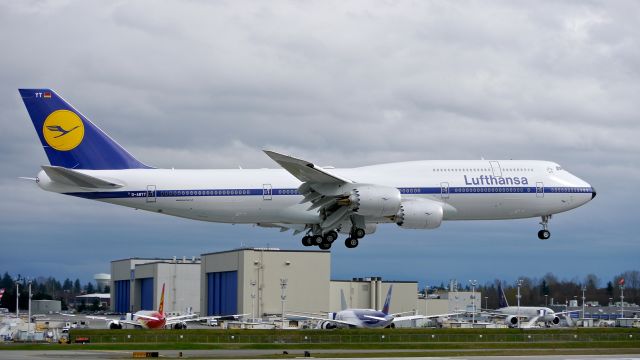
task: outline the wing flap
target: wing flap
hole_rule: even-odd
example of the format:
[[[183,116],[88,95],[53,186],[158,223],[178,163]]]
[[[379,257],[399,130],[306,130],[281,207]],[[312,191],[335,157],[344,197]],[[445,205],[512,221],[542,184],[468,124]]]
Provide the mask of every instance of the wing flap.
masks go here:
[[[42,168],[52,181],[68,185],[86,188],[91,188],[110,189],[123,187],[124,185],[116,182],[84,174],[78,171],[66,168],[55,166],[51,166],[43,165]]]

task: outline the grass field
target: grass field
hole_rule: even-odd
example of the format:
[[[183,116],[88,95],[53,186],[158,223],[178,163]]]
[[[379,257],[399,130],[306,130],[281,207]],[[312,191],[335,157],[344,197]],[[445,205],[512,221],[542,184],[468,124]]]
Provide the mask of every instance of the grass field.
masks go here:
[[[438,356],[581,354],[640,354],[640,329],[609,328],[576,329],[358,329],[316,330],[214,330],[210,329],[180,330],[95,330],[75,329],[70,332],[70,339],[89,338],[89,344],[14,344],[0,345],[0,350],[135,350],[159,351],[178,350],[263,350],[257,357],[290,357],[275,352],[286,350],[299,356],[301,352],[307,350],[323,357],[359,357]],[[219,357],[231,358],[235,356],[227,354]]]

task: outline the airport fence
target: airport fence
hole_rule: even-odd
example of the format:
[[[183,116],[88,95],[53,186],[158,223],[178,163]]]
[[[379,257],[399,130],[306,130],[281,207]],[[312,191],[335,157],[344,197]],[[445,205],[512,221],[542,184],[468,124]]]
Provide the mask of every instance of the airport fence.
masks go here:
[[[640,346],[640,332],[590,333],[561,333],[540,331],[535,333],[491,334],[492,333],[454,334],[447,333],[415,334],[410,333],[392,334],[388,332],[377,334],[373,333],[363,334],[354,333],[346,334],[303,334],[305,332],[273,334],[244,334],[206,333],[154,332],[146,332],[142,333],[134,331],[125,332],[111,334],[96,334],[84,333],[72,336],[72,342],[79,338],[88,338],[89,343],[193,343],[216,344],[348,344],[371,343],[389,344],[432,343],[525,343],[580,342],[637,342]]]

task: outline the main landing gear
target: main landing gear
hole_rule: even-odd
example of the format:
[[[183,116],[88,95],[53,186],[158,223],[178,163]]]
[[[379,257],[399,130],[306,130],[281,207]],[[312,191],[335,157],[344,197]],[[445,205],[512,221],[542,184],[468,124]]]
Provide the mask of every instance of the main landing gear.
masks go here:
[[[540,225],[542,225],[543,229],[538,232],[538,238],[542,240],[546,240],[550,238],[551,235],[549,230],[548,229],[548,222],[551,218],[551,215],[545,215],[541,217],[542,221],[541,219]]]
[[[348,248],[353,248],[357,247],[359,243],[359,239],[363,238],[366,234],[364,229],[362,228],[353,227],[350,233],[350,237],[348,237],[345,241],[345,246]]]
[[[330,249],[332,244],[338,237],[337,231],[332,230],[322,235],[305,235],[302,239],[302,244],[305,246],[317,246],[321,249],[326,250]]]
[[[334,242],[338,238],[338,234],[335,230],[331,230],[322,235],[310,233],[310,234],[304,236],[301,241],[302,244],[307,247],[312,246],[317,246],[323,250],[329,250]],[[357,228],[355,227],[351,230],[350,235],[345,241],[345,246],[348,248],[353,248],[357,247],[359,243],[359,239],[363,238],[366,234],[364,228]]]

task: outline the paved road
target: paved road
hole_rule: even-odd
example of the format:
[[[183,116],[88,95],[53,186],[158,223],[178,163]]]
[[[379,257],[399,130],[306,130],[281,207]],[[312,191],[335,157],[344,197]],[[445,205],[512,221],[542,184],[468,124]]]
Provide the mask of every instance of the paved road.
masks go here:
[[[27,351],[17,350],[0,351],[0,359],[23,360],[46,359],[75,359],[79,360],[100,359],[131,359],[133,351],[129,350],[106,351],[90,350],[52,350],[48,351],[36,350]],[[496,359],[503,360],[579,360],[583,359],[590,360],[640,360],[640,353],[625,355],[547,355],[525,356],[480,356],[436,357],[385,358],[380,357],[372,358],[359,358],[362,359],[381,360],[385,359],[404,360],[446,359],[459,360],[469,359],[478,360]],[[249,359],[261,356],[282,354],[282,350],[185,350],[181,352],[183,358],[199,359],[232,357]],[[336,353],[361,353],[363,350],[338,350],[328,349],[311,351],[311,355],[323,353],[327,354]],[[180,351],[164,350],[159,352],[162,358],[179,358]],[[302,357],[305,352],[301,350],[291,350],[288,354]],[[427,350],[412,350],[402,349],[401,352],[431,352]],[[382,352],[389,352],[389,350],[370,350],[369,353]],[[344,360],[353,360],[352,357]],[[479,350],[467,350],[476,352]],[[335,360],[340,358],[331,358]]]

